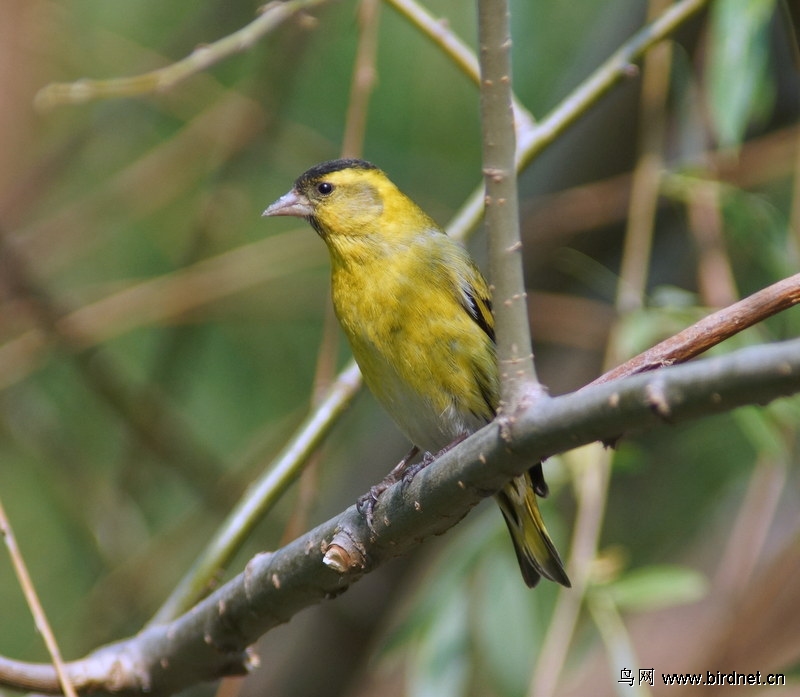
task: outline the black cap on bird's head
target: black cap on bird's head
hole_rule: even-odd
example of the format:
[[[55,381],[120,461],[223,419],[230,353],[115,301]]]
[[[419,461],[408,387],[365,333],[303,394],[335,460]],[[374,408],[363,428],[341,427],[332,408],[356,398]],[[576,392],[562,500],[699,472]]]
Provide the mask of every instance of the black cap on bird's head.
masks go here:
[[[298,177],[295,182],[295,188],[301,190],[310,184],[322,179],[325,175],[348,169],[378,170],[374,164],[364,160],[352,158],[344,158],[324,162],[312,167]]]

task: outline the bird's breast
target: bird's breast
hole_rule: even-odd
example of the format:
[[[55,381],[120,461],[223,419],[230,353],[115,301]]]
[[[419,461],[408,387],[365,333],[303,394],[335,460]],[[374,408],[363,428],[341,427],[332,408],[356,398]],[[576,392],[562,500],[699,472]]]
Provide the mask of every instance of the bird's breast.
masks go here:
[[[332,295],[335,311],[370,390],[411,441],[420,448],[436,452],[465,433],[471,433],[492,418],[492,409],[487,403],[485,383],[491,382],[495,371],[493,348],[490,341],[459,304],[445,279],[432,278],[425,267],[416,267],[413,259],[392,259],[390,264],[365,264],[334,267],[332,277]]]

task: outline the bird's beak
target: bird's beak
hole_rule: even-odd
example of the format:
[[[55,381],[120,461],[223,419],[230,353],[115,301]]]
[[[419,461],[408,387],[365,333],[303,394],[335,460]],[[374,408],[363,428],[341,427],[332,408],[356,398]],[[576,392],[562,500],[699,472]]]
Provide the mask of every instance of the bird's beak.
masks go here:
[[[262,216],[281,216],[310,217],[313,213],[312,205],[306,196],[300,193],[295,189],[292,190],[280,198],[268,207],[262,214]]]

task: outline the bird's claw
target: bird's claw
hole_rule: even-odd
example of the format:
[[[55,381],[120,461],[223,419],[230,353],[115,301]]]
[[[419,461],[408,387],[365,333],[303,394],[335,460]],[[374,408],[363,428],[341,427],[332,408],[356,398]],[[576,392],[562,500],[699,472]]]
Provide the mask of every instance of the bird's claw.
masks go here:
[[[374,523],[374,510],[378,500],[384,491],[394,484],[401,480],[405,480],[405,474],[409,463],[417,453],[418,449],[415,445],[409,452],[392,470],[380,483],[370,488],[369,492],[358,498],[356,502],[356,508],[365,518],[368,528],[372,534],[376,534]]]
[[[387,478],[379,484],[372,486],[368,492],[357,499],[356,503],[356,507],[359,513],[363,515],[366,521],[368,528],[372,534],[376,534],[374,523],[374,510],[382,493],[394,483],[394,481],[388,482]]]
[[[359,513],[363,515],[370,531],[373,535],[377,534],[374,525],[374,511],[380,497],[386,490],[400,481],[403,492],[413,480],[416,475],[435,460],[437,456],[427,452],[419,462],[412,464],[408,464],[417,451],[414,447],[409,454],[378,484],[371,487],[369,491],[357,499],[356,506]]]
[[[428,452],[426,452],[422,460],[407,467],[404,472],[401,480],[403,491],[407,488],[416,476],[418,474],[435,460],[435,456]]]

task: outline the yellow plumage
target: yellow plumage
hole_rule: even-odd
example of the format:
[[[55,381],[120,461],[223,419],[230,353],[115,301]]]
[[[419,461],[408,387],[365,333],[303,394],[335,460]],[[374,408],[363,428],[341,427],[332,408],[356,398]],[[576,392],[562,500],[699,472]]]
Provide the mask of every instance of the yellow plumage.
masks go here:
[[[267,209],[264,215],[290,215],[307,218],[329,248],[332,268],[332,297],[335,311],[369,388],[414,445],[433,454],[489,422],[494,417],[499,391],[490,298],[487,283],[464,249],[445,234],[419,207],[399,191],[381,170],[362,160],[338,160],[317,165],[298,178],[293,189]],[[543,525],[533,485],[541,492],[547,491],[538,463],[529,473],[515,479],[496,496],[512,536],[524,579],[530,587],[542,576],[569,586],[563,565]]]

